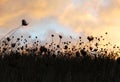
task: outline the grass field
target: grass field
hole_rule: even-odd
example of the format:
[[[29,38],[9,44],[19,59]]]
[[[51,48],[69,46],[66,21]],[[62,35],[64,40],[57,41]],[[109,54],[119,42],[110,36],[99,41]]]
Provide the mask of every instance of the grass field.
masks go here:
[[[0,82],[119,82],[120,80],[120,61],[119,59],[117,60],[116,61],[108,58],[101,58],[91,59],[88,57],[81,58],[79,57],[70,58],[64,57],[46,56],[39,56],[41,55],[35,56],[25,56],[27,55],[22,56],[14,54],[14,56],[12,53],[12,56],[5,56],[3,60],[1,56],[0,63]]]
[[[42,45],[38,39],[37,41],[37,35],[35,38],[34,42],[30,44],[28,42],[29,39],[32,39],[30,35],[27,39],[22,36],[18,38],[13,37],[15,36],[9,37],[2,41],[0,49],[0,82],[120,82],[120,60],[119,56],[120,50],[119,46],[115,45],[111,46],[111,43],[109,42],[106,43],[101,45],[101,40],[103,41],[105,40],[103,36],[97,37],[89,36],[85,38],[89,41],[84,42],[82,41],[82,37],[78,37],[80,38],[74,43],[71,41],[62,42],[63,36],[59,35],[58,37],[59,37],[58,43],[55,43],[54,36],[56,35],[51,35],[51,42],[43,44]],[[70,40],[73,38],[70,35]],[[107,32],[104,34],[107,35]],[[111,48],[111,49],[108,48],[112,47]]]

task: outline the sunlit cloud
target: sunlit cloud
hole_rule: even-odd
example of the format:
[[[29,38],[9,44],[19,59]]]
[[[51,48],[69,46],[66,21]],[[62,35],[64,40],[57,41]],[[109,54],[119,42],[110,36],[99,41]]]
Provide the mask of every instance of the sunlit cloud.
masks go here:
[[[120,24],[119,22],[120,20],[120,1],[118,0],[76,0],[18,0],[0,0],[0,17],[1,15],[0,22],[0,28],[7,28],[11,29],[17,27],[18,24],[20,24],[20,20],[23,18],[27,19],[31,25],[30,25],[32,29],[36,31],[40,30],[42,34],[43,28],[46,32],[47,31],[50,29],[52,29],[56,31],[58,33],[61,28],[63,29],[67,29],[72,30],[72,32],[80,33],[83,32],[87,34],[96,34],[103,33],[107,31],[110,33],[110,37],[119,40],[120,37],[119,34],[116,35],[115,33],[120,33],[118,32]],[[53,20],[53,18],[57,26],[53,26],[53,28],[51,28],[50,24]],[[47,24],[46,25],[44,28],[43,22]],[[48,21],[46,18],[49,18],[49,23]],[[65,31],[64,33],[66,33]],[[2,31],[1,32],[2,34]]]

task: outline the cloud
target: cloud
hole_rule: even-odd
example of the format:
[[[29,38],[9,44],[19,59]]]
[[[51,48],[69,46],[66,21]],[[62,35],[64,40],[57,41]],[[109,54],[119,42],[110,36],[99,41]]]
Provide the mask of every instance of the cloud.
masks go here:
[[[86,28],[93,28],[100,24],[100,20],[99,16],[100,8],[101,8],[100,6],[101,0],[100,1],[94,0],[90,0],[92,1],[85,0],[87,1],[84,1],[82,6],[76,6],[76,4],[71,3],[65,10],[63,14],[60,16],[60,20],[61,22],[74,28],[74,30],[79,32],[80,31],[84,29],[84,28],[88,29]],[[77,1],[76,3],[78,4]]]
[[[120,36],[119,35],[115,35],[115,32],[119,33],[118,30],[120,30],[119,28],[120,24],[119,22],[120,20],[120,0],[0,0],[0,17],[1,15],[0,22],[0,28],[12,28],[17,26],[22,18],[25,18],[31,21],[32,22],[38,22],[38,26],[40,25],[42,21],[39,24],[39,20],[42,20],[48,18],[46,17],[51,17],[51,21],[54,17],[56,21],[64,27],[68,27],[74,31],[72,32],[78,32],[76,33],[83,32],[84,32],[88,34],[94,34],[103,33],[107,31],[108,31],[112,34],[110,36],[116,39],[120,38]],[[34,24],[36,23],[31,23]]]
[[[59,12],[62,12],[65,6],[67,6],[66,4],[71,0],[55,0],[57,1],[51,0],[18,0],[20,1],[16,0],[9,0],[11,1],[5,0],[1,0],[0,3],[1,3],[0,6],[0,12],[1,10],[0,17],[1,15],[0,23],[1,21],[0,26],[4,26],[9,25],[5,23],[7,23],[11,20],[17,19],[21,17],[22,19],[22,17],[25,18],[23,17],[27,18],[26,17],[31,19],[31,20],[43,18],[47,16],[56,16],[54,17],[59,16],[57,15],[61,13]]]
[[[15,0],[10,0],[12,1],[6,0],[1,0],[0,3],[1,3],[0,6],[1,14],[0,12],[1,17],[0,22],[0,26],[9,26],[12,20],[12,22],[21,18],[28,18],[32,20],[36,20],[52,16],[53,17],[55,17],[61,24],[66,25],[67,25],[77,31],[80,31],[84,29],[85,28],[97,28],[97,26],[104,24],[113,24],[114,21],[111,20],[116,19],[114,20],[118,19],[117,21],[119,21],[119,6],[120,1],[119,0],[113,1],[115,0],[90,0],[92,1],[84,0],[55,0],[57,1],[51,0]],[[18,22],[17,20],[16,22]]]
[[[96,35],[99,31],[100,30],[104,32],[109,30],[110,29],[114,29],[112,28],[118,29],[118,28],[120,25],[119,20],[120,22],[120,2],[119,0],[113,1],[115,0],[89,0],[91,1],[86,0],[82,1],[84,0],[75,0],[76,2],[75,4],[75,2],[68,5],[61,16],[59,18],[60,22],[65,25],[67,25],[73,28],[74,30],[74,31],[78,32],[85,31],[90,33],[94,33],[95,31]],[[80,4],[82,3],[82,5],[78,5]],[[113,32],[110,31],[112,34]]]

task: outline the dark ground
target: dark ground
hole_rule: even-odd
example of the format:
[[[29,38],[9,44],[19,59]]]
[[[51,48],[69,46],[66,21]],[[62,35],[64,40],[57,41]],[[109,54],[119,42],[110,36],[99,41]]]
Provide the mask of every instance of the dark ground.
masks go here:
[[[24,56],[17,55],[14,55],[10,56],[5,56],[3,60],[1,56],[0,59],[0,82],[120,82],[120,60],[118,59],[117,61],[107,58],[99,58],[91,59],[88,57],[83,57],[85,58],[78,57],[70,58],[64,57],[46,56],[28,56],[24,55]]]

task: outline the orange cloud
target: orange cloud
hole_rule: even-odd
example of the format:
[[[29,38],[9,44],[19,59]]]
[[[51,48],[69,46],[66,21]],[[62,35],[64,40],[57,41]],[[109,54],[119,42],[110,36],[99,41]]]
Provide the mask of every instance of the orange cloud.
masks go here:
[[[51,0],[34,0],[36,1],[32,0],[10,0],[12,1],[5,0],[5,1],[3,0],[1,1],[0,2],[1,3],[3,4],[0,4],[0,12],[1,10],[0,16],[1,14],[1,18],[0,22],[1,21],[0,25],[3,25],[4,26],[6,22],[14,19],[18,19],[20,16],[22,19],[22,15],[24,18],[25,16],[35,20],[38,19],[43,18],[47,16],[52,16],[56,17],[62,13],[60,12],[63,12],[65,6],[67,6],[66,4],[71,0],[55,0],[57,1]]]
[[[103,32],[108,31],[112,34],[111,36],[117,39],[120,38],[120,36],[115,34],[115,33],[119,33],[118,30],[120,30],[119,28],[120,24],[119,22],[120,20],[120,0],[81,0],[0,0],[0,17],[1,15],[0,22],[0,27],[10,27],[11,24],[9,23],[14,23],[15,21],[18,25],[19,19],[24,18],[28,18],[35,21],[39,19],[43,19],[46,17],[54,17],[60,24],[68,27],[74,31],[77,32],[81,32],[83,31],[89,34],[93,33],[96,34],[100,32]]]

